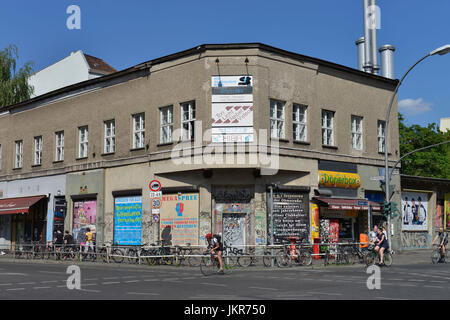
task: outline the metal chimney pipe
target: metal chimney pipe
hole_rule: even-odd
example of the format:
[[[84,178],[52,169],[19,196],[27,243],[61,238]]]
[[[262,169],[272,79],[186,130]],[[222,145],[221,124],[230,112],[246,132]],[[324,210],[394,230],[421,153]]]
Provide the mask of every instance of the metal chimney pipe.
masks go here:
[[[376,0],[370,0],[369,3],[369,11],[368,9],[370,16],[371,17],[366,17],[371,20],[371,24],[369,21],[370,32],[369,30],[370,36],[370,51],[372,67],[372,73],[374,74],[378,74],[379,72],[380,67],[378,64],[378,56],[377,47],[378,49],[377,40],[377,29],[378,25],[377,25],[379,16],[378,18],[377,16],[378,14],[376,4]]]
[[[381,55],[381,66],[382,76],[387,78],[394,79],[395,79],[394,68],[394,53],[396,49],[394,46],[390,45],[385,45],[381,47],[380,47],[379,51]]]
[[[358,70],[363,71],[364,71],[365,57],[365,41],[364,37],[359,37],[361,38],[357,39],[355,43],[357,47],[358,55]]]
[[[371,35],[369,27],[370,27],[369,23],[370,23],[368,16],[369,4],[369,0],[363,0],[364,24],[364,37],[365,41],[364,50],[364,60],[365,62],[363,66],[365,72],[367,72],[371,73],[372,71],[372,66],[371,43],[372,43],[370,39]]]

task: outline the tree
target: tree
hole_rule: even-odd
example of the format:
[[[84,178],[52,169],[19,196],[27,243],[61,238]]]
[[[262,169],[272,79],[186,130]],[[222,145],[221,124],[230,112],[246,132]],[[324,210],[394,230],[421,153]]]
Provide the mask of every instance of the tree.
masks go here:
[[[446,144],[412,154],[401,161],[401,171],[403,174],[450,179],[450,144]],[[419,125],[412,125],[408,127],[404,123],[404,118],[399,112],[399,127],[400,151],[401,157],[407,153],[420,148],[450,140],[450,131],[443,133],[439,130],[439,126],[435,123],[431,123],[426,128]]]
[[[10,45],[2,51],[0,51],[0,108],[18,103],[30,99],[30,97],[33,92],[33,87],[28,84],[28,79],[31,74],[33,64],[30,62],[25,63],[23,67],[16,71],[16,68],[18,56],[18,50],[16,45]]]

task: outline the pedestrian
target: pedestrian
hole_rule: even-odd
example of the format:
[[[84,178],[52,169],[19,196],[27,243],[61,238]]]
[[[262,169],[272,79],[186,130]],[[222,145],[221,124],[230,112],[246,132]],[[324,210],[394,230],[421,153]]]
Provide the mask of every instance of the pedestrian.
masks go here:
[[[86,238],[86,244],[85,249],[86,253],[89,249],[89,248],[93,250],[91,251],[94,251],[93,240],[93,233],[92,233],[90,228],[88,228],[87,227],[85,236]]]
[[[373,229],[370,233],[370,241],[373,242],[376,240],[377,236],[377,229],[378,229],[377,225],[374,225]]]

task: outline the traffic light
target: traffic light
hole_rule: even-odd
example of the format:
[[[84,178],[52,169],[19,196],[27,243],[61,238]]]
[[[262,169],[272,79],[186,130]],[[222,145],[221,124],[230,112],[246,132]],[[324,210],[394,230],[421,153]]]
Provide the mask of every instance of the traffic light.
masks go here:
[[[391,207],[390,202],[384,202],[382,208],[382,212],[385,217],[388,217],[390,213]]]
[[[385,217],[388,217],[390,214],[392,219],[398,216],[398,213],[399,211],[395,202],[384,202],[382,212]]]

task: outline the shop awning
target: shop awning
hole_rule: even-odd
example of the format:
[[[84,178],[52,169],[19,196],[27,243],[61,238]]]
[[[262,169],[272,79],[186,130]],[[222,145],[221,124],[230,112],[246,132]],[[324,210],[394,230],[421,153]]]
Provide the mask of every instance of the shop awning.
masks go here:
[[[42,199],[47,196],[31,196],[33,197],[12,198],[0,199],[0,215],[16,214],[23,213],[28,213],[31,206],[32,206]]]
[[[329,210],[360,210],[367,211],[370,205],[372,211],[381,211],[381,206],[379,203],[362,199],[351,199],[319,197],[312,198],[317,201],[327,206]]]

